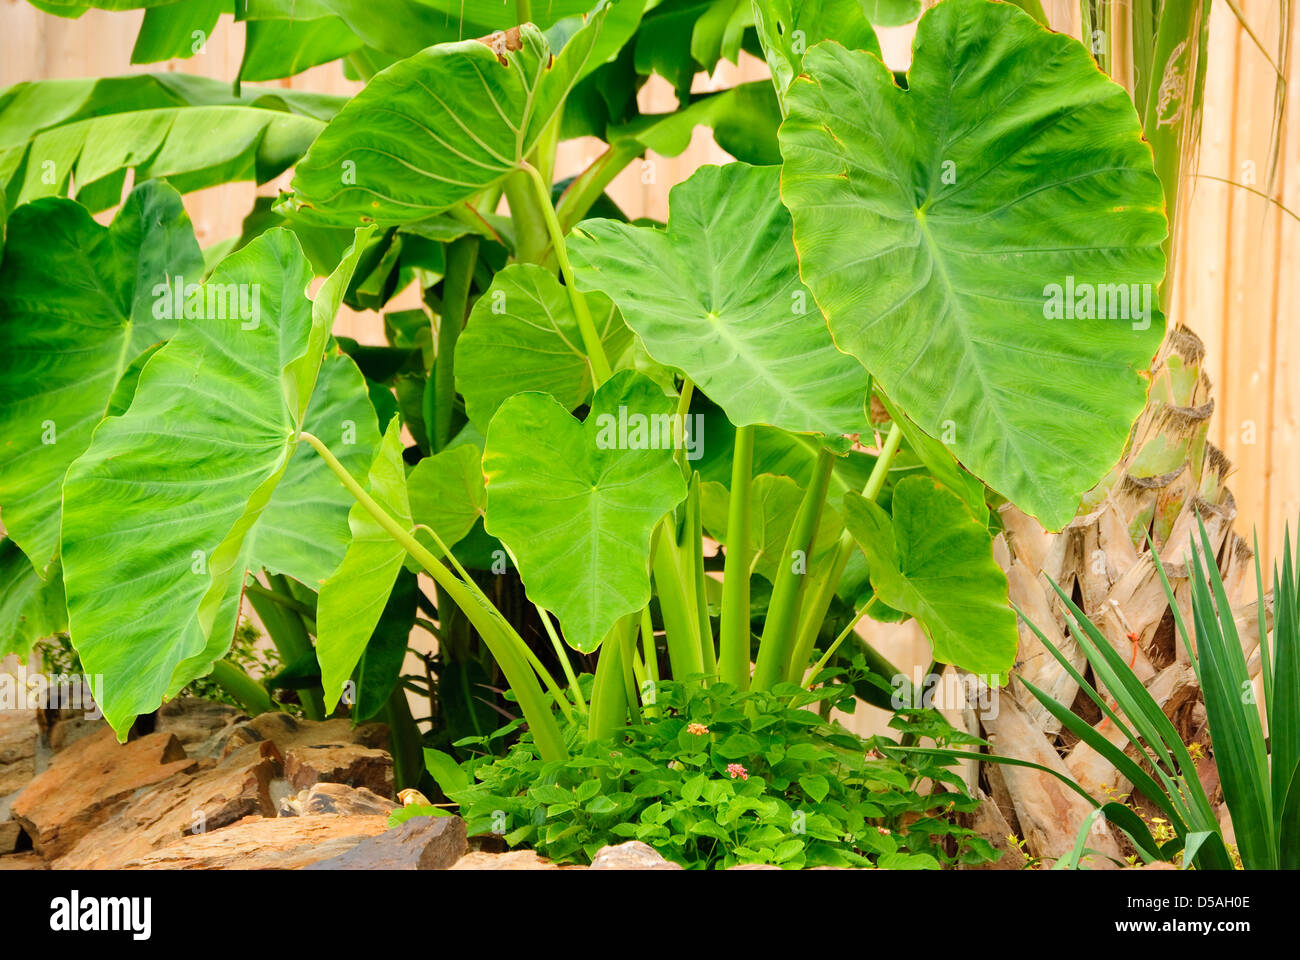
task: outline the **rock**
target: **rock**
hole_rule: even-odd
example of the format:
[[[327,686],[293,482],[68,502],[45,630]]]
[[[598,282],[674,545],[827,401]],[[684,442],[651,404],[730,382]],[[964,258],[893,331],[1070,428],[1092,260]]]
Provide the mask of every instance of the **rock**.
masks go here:
[[[35,710],[0,710],[0,798],[6,797],[24,788],[36,774],[36,757],[39,734]]]
[[[84,709],[67,707],[38,711],[38,719],[44,741],[53,752],[57,753],[88,737],[108,729],[108,725],[98,712],[87,713]]]
[[[455,870],[551,870],[566,869],[539,856],[533,850],[517,850],[499,854],[480,851],[473,851],[460,858],[450,869]]]
[[[209,759],[200,762],[207,765],[193,773],[182,773],[126,804],[118,813],[86,834],[70,852],[53,862],[58,869],[111,869],[192,835],[217,830],[252,815],[275,816],[269,786],[281,769],[273,746],[268,743],[246,745],[219,764]]]
[[[364,869],[399,870],[445,870],[456,864],[468,851],[465,822],[457,816],[435,817],[412,817],[397,828],[364,840],[342,855],[313,864],[305,868],[311,870],[341,870]]]
[[[172,733],[185,746],[188,754],[194,757],[216,757],[225,745],[236,726],[249,721],[248,715],[236,707],[195,697],[186,696],[165,703],[158,711],[154,732]]]
[[[8,854],[17,849],[19,841],[23,834],[21,826],[14,820],[0,820],[0,855]]]
[[[197,834],[124,864],[124,869],[297,869],[344,853],[365,839],[387,831],[386,817],[374,816],[334,817],[315,817],[271,818],[250,817],[228,827],[205,834]]]
[[[181,743],[170,733],[154,733],[123,745],[117,744],[112,731],[105,726],[101,731],[79,740],[55,757],[49,769],[32,781],[12,803],[11,814],[31,838],[35,851],[51,861],[69,852],[82,837],[120,811],[138,790],[159,784],[177,774],[197,769],[198,762],[186,756]]]
[[[635,840],[630,840],[620,844],[602,847],[593,858],[589,869],[597,870],[683,870],[682,865],[667,860],[656,850],[643,842]]]
[[[397,804],[364,787],[356,788],[336,783],[319,783],[293,797],[286,797],[278,802],[278,815],[283,816],[348,815],[386,815],[399,808]]]
[[[365,787],[382,796],[391,797],[393,792],[392,760],[384,747],[387,742],[387,728],[381,724],[369,724],[354,728],[347,719],[339,719],[320,722],[299,721],[284,713],[266,713],[234,728],[223,750],[225,754],[247,743],[271,740],[283,756],[285,777],[296,790],[301,791],[323,781]]]
[[[0,871],[13,870],[48,870],[49,866],[39,855],[32,851],[4,855],[0,855]]]

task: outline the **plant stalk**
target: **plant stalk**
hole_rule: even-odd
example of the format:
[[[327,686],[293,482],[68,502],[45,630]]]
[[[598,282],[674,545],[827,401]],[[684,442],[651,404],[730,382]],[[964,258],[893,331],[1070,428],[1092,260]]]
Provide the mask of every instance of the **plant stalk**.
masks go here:
[[[747,689],[750,678],[750,542],[751,488],[754,430],[753,425],[738,427],[735,434],[728,515],[718,661],[720,679],[741,689]]]

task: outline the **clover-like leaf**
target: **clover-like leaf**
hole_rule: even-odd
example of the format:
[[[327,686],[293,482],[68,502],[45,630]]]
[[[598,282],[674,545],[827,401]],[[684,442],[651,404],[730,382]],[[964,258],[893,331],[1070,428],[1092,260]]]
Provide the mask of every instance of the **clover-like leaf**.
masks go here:
[[[304,295],[313,272],[290,232],[275,228],[220,263],[203,289],[202,306],[144,366],[129,408],[100,424],[89,447],[69,469],[64,485],[62,553],[71,635],[87,674],[103,676],[103,712],[122,738],[133,719],[205,672],[230,647],[246,570],[256,565],[257,524],[293,458],[334,315],[363,247],[362,236],[312,302]]]
[[[931,641],[935,658],[973,672],[1001,675],[1013,665],[1018,643],[1016,618],[1008,603],[1007,579],[992,555],[992,540],[986,527],[975,520],[959,498],[928,477],[907,477],[896,484],[891,502],[892,516],[872,502],[854,493],[846,494],[842,501],[846,526],[868,559],[871,587],[883,603],[915,617]]]
[[[511,264],[495,275],[488,291],[477,301],[457,345],[454,365],[458,390],[465,399],[466,413],[471,422],[485,430],[502,401],[517,393],[531,391],[547,393],[571,410],[589,398],[592,384],[591,370],[569,296],[551,271],[532,264]],[[598,292],[588,297],[588,305],[606,353],[612,359],[625,351],[633,338],[610,300]]]
[[[1146,398],[1146,372],[1164,333],[1153,295],[1163,276],[1165,224],[1161,188],[1127,92],[1103,75],[1078,41],[1046,30],[1010,4],[970,0],[944,0],[920,20],[906,90],[878,58],[825,42],[811,49],[786,97],[789,115],[779,135],[785,162],[781,193],[793,216],[802,275],[825,314],[838,346],[858,358],[906,415],[931,436],[954,431],[953,452],[970,471],[1053,529],[1069,521],[1084,493],[1115,465]]]
[[[654,383],[639,375],[622,370],[596,390],[586,422],[576,421],[565,407],[543,393],[519,393],[501,405],[489,428],[482,466],[487,479],[486,530],[506,543],[515,555],[528,598],[558,615],[567,643],[584,652],[594,650],[620,617],[643,608],[650,598],[649,549],[654,528],[686,495],[685,484],[662,425],[670,421],[673,404]]]
[[[0,508],[9,537],[22,548],[42,576],[56,555],[61,514],[61,485],[69,465],[88,447],[93,430],[106,415],[120,382],[138,356],[174,333],[178,320],[167,295],[169,286],[199,283],[203,274],[203,259],[179,195],[163,181],[148,181],[133,190],[109,228],[98,225],[84,208],[71,200],[50,198],[21,206],[12,213],[8,231],[22,235],[24,242],[8,245],[0,272],[0,300],[6,315],[0,326]]]
[[[799,280],[789,217],[778,196],[779,168],[734,164],[704,167],[670,192],[670,220],[666,231],[607,220],[585,220],[569,243],[580,288],[607,293],[655,360],[683,371],[740,426],[764,423],[797,432],[852,433],[865,429],[866,374],[857,363],[837,350],[817,308]]]

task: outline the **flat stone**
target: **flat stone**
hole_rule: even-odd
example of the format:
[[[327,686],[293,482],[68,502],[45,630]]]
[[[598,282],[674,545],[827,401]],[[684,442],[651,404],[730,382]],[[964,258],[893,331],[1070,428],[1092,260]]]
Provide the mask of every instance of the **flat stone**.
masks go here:
[[[541,857],[531,850],[518,850],[497,854],[480,851],[473,851],[460,858],[450,869],[457,870],[550,870],[567,869]]]
[[[284,713],[266,713],[238,726],[232,732],[222,752],[227,753],[247,743],[269,740],[275,744],[284,760],[284,776],[297,791],[307,789],[320,782],[332,782],[367,788],[381,796],[391,797],[393,793],[392,759],[386,750],[387,728],[381,724],[368,724],[354,728],[346,718],[320,722],[300,721]]]
[[[5,797],[22,789],[34,778],[36,771],[36,755],[39,732],[35,711],[23,710],[2,710],[0,714],[0,797]]]
[[[300,869],[318,861],[335,857],[353,848],[363,840],[387,831],[387,818],[379,816],[338,817],[247,818],[220,830],[192,836],[124,864],[124,869]]]
[[[354,787],[338,783],[317,783],[308,789],[299,791],[296,796],[286,797],[279,802],[277,813],[281,816],[358,815],[387,815],[398,808],[398,804],[375,793],[364,787]]]
[[[683,870],[681,865],[667,860],[656,850],[643,842],[635,840],[629,840],[621,844],[602,847],[593,858],[589,869],[596,870]]]
[[[184,745],[189,756],[217,756],[237,725],[250,721],[247,713],[233,706],[186,695],[165,703],[158,711],[154,732],[172,733]]]
[[[0,820],[0,855],[7,854],[16,849],[23,832],[21,826],[14,820]]]
[[[442,870],[451,868],[468,852],[465,823],[457,816],[437,817],[412,817],[397,828],[364,840],[344,854],[307,866],[308,870]]]
[[[71,851],[81,838],[119,812],[138,790],[160,784],[178,773],[196,770],[199,763],[186,755],[179,741],[169,733],[157,733],[120,745],[108,727],[75,743],[56,756],[49,769],[36,778],[12,802],[11,815],[31,837],[35,851],[47,860],[54,860]]]
[[[245,745],[219,765],[207,758],[198,772],[185,772],[132,799],[118,813],[86,834],[70,852],[54,861],[58,869],[111,869],[177,842],[187,836],[217,830],[252,815],[275,816],[269,785],[279,772],[279,762],[270,743]]]
[[[0,871],[35,870],[49,870],[49,864],[33,851],[23,851],[25,852],[0,855]]]

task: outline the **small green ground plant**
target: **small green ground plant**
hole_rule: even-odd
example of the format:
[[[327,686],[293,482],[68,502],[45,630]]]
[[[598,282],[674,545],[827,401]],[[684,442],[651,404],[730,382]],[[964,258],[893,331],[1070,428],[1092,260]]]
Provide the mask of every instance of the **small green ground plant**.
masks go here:
[[[570,758],[546,762],[527,733],[504,757],[490,752],[498,737],[464,741],[457,746],[484,753],[460,765],[430,750],[429,764],[443,790],[458,806],[471,835],[500,835],[506,844],[529,846],[558,863],[587,862],[603,845],[640,840],[685,867],[707,869],[755,863],[797,868],[823,865],[915,869],[982,863],[997,858],[988,842],[955,822],[976,805],[950,760],[892,750],[899,742],[886,737],[861,738],[815,711],[822,704],[852,708],[856,698],[851,684],[830,681],[811,692],[786,683],[765,691],[742,691],[722,682],[706,686],[665,680],[637,718],[609,740],[589,741],[581,725],[565,729]],[[934,711],[902,711],[892,721],[901,738],[927,737],[942,745],[978,742],[953,729]]]

